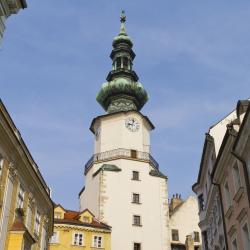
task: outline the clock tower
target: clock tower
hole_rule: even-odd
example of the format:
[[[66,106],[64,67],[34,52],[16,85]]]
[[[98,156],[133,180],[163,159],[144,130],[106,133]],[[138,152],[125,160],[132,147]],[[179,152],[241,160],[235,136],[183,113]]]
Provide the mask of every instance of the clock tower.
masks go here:
[[[107,113],[93,119],[90,129],[95,136],[94,153],[85,166],[85,186],[79,194],[80,210],[90,209],[98,219],[110,225],[112,230],[111,250],[170,250],[169,231],[167,177],[160,172],[158,164],[151,154],[150,149],[150,133],[155,127],[148,118],[139,112],[148,100],[148,95],[133,68],[133,62],[135,55],[132,49],[133,42],[126,32],[125,26],[126,16],[122,11],[120,33],[113,40],[113,49],[110,56],[112,60],[112,68],[107,77],[107,81],[103,85],[97,96],[97,100]]]

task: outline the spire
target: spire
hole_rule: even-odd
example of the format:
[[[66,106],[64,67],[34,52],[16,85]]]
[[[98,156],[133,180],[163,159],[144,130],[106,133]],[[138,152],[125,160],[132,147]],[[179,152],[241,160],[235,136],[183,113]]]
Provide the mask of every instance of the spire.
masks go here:
[[[133,61],[135,57],[135,54],[132,49],[133,45],[131,38],[127,35],[125,27],[126,18],[125,11],[122,11],[120,17],[121,26],[119,35],[114,38],[113,43],[113,49],[109,57],[113,60],[112,69],[109,73],[107,77],[107,81],[103,85],[97,96],[97,100],[105,110],[109,113],[113,113],[121,111],[125,111],[134,110],[139,111],[144,105],[148,99],[148,95],[146,91],[138,80],[140,80],[136,73],[133,69]]]
[[[121,26],[119,35],[127,35],[126,32],[125,24],[126,20],[126,17],[125,12],[126,11],[122,10],[120,17]]]

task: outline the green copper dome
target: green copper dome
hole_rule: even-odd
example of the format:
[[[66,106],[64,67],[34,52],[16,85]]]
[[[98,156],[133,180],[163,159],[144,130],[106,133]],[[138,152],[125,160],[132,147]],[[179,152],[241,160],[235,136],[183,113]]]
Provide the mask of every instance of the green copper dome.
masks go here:
[[[107,77],[107,81],[103,84],[101,89],[97,95],[97,100],[100,104],[108,113],[112,113],[122,111],[136,110],[139,111],[144,105],[148,100],[148,95],[146,91],[138,80],[139,79],[137,75],[132,68],[135,55],[132,49],[133,43],[130,37],[126,33],[125,25],[126,17],[124,11],[122,11],[121,18],[121,27],[119,35],[114,38],[113,43],[113,49],[110,56],[113,62],[113,69],[109,73]]]

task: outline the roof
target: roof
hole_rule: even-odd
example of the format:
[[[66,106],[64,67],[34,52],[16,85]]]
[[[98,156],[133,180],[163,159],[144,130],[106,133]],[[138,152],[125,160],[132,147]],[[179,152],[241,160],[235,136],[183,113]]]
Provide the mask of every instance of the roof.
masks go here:
[[[195,186],[200,182],[202,172],[203,168],[203,165],[205,160],[205,156],[207,151],[208,143],[214,143],[214,140],[212,136],[208,133],[206,133],[203,149],[202,154],[202,156],[200,164],[198,178],[195,184],[192,185],[192,190],[194,191]]]
[[[59,207],[59,206],[65,211],[64,216],[64,218],[62,219],[55,218],[54,220],[54,224],[63,224],[74,225],[96,228],[108,230],[112,230],[110,226],[106,224],[101,222],[95,218],[94,214],[88,209],[86,209],[82,211],[77,211],[65,209],[64,209],[60,204],[56,206]],[[80,216],[86,212],[90,213],[93,218],[91,222],[84,222],[80,221]]]

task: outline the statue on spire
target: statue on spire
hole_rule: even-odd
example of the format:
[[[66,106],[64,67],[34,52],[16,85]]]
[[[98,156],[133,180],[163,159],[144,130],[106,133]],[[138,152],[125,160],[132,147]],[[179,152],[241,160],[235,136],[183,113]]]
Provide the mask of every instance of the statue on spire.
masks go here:
[[[120,16],[120,19],[121,23],[125,23],[126,21],[126,17],[125,12],[123,9]]]
[[[126,11],[122,10],[120,17],[121,26],[119,35],[127,35],[126,32],[125,26],[126,18],[125,12]]]

